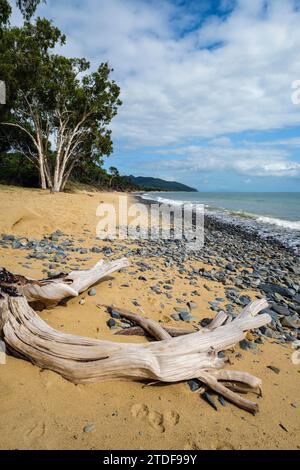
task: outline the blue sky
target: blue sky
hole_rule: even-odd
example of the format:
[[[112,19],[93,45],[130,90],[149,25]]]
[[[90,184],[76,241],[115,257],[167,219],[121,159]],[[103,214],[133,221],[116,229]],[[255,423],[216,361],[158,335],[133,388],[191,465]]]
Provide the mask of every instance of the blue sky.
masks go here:
[[[64,53],[70,56],[87,57],[94,68],[103,61],[108,61],[114,69],[114,77],[121,86],[123,105],[113,123],[114,154],[107,161],[106,166],[117,166],[123,174],[161,177],[182,182],[206,191],[300,191],[300,105],[292,102],[292,83],[300,79],[300,0],[119,0],[48,0],[47,5],[39,7],[38,14],[52,19],[68,35]],[[16,12],[14,22],[20,21]]]

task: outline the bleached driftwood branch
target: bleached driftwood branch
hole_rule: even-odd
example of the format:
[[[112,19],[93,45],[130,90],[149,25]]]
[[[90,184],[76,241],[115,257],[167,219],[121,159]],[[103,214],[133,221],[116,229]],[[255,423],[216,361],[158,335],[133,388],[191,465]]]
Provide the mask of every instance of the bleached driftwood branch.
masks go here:
[[[18,277],[18,282],[0,282],[0,334],[11,352],[28,360],[42,368],[53,370],[74,383],[86,383],[104,380],[126,379],[137,380],[147,379],[152,381],[175,382],[197,378],[214,390],[240,406],[252,412],[257,411],[257,405],[241,397],[228,388],[231,382],[235,383],[246,390],[261,390],[261,380],[242,372],[218,370],[225,366],[225,359],[217,357],[218,352],[232,347],[244,338],[247,330],[258,328],[270,322],[272,318],[267,314],[256,315],[268,305],[263,299],[250,303],[238,317],[228,324],[225,312],[219,313],[209,327],[193,333],[172,338],[169,333],[156,322],[139,316],[123,310],[123,315],[135,322],[160,341],[146,344],[116,343],[67,334],[57,331],[44,322],[30,306],[24,294],[28,295],[30,300],[39,297],[41,291],[29,289],[29,280],[25,287]],[[107,275],[108,269],[98,264],[94,272],[82,271],[71,273],[59,281],[63,286],[65,281],[70,281],[76,295],[98,279],[100,273]],[[110,265],[110,272],[125,265],[124,259]],[[46,281],[47,290],[42,291],[44,300],[52,281]],[[52,284],[52,289],[56,289],[58,283]],[[59,297],[64,291],[60,287]],[[43,283],[40,288],[46,287]]]
[[[18,292],[26,297],[29,302],[39,301],[46,305],[55,304],[68,297],[75,297],[86,290],[91,286],[95,284],[105,277],[123,268],[128,266],[128,261],[125,257],[114,261],[107,262],[100,260],[93,268],[86,270],[73,271],[68,274],[62,274],[50,279],[40,280],[29,279],[19,275],[13,275],[4,270],[1,271],[0,281],[2,286],[14,286],[18,288]]]

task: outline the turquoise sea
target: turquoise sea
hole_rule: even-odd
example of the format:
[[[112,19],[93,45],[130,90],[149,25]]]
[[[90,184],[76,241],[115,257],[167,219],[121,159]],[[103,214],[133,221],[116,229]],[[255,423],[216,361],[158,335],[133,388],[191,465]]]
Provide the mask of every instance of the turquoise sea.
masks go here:
[[[244,225],[254,228],[265,237],[270,236],[282,240],[287,244],[291,246],[300,246],[300,192],[264,192],[158,192],[149,192],[142,195],[142,199],[153,200],[161,203],[178,204],[191,203],[196,205],[199,204],[204,204],[206,214],[231,223]]]

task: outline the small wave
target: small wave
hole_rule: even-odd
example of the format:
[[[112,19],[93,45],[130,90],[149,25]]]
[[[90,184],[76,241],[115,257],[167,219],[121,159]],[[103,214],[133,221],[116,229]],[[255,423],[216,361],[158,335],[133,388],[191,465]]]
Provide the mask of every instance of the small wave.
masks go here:
[[[260,222],[270,224],[289,229],[296,230],[300,230],[300,221],[292,221],[274,218],[262,216],[261,216],[257,218],[257,221]]]
[[[193,203],[190,201],[180,200],[176,200],[165,198],[155,195],[143,194],[141,197],[146,200],[155,201],[159,203],[164,204],[175,205],[180,206],[187,203],[192,205]]]

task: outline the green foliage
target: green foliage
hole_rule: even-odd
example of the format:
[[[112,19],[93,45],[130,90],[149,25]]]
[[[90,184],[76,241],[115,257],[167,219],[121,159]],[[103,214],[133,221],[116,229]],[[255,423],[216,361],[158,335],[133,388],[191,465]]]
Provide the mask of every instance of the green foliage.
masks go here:
[[[37,7],[41,2],[43,0],[16,0],[16,4],[20,10],[25,20],[29,21],[35,12]],[[11,6],[8,0],[0,0],[0,27],[7,24],[9,20],[12,10]]]
[[[41,0],[15,0],[24,17],[23,27],[10,27],[9,22],[11,7],[8,0],[0,0],[0,79],[6,82],[6,105],[0,107],[0,145],[1,165],[4,180],[17,183],[24,180],[26,184],[36,184],[35,168],[39,170],[40,180],[43,186],[63,188],[66,180],[74,170],[76,178],[83,179],[88,183],[113,187],[130,185],[130,181],[122,179],[116,167],[111,167],[110,175],[101,168],[104,156],[108,156],[114,151],[109,126],[121,103],[119,98],[120,88],[110,76],[112,70],[107,63],[101,63],[95,72],[89,72],[90,64],[85,58],[68,58],[53,52],[56,47],[65,44],[66,36],[47,19],[38,18],[33,22],[29,22]],[[20,170],[18,160],[23,164],[24,172]],[[58,173],[62,178],[55,182]],[[16,177],[12,177],[15,169]]]
[[[35,12],[38,5],[39,4],[41,3],[41,0],[17,0],[17,5],[23,15],[25,19],[29,21]]]
[[[39,178],[37,169],[21,154],[0,154],[0,184],[8,184],[19,185],[27,187],[38,187],[39,183]]]
[[[28,161],[22,154],[16,153],[0,153],[0,184],[16,185],[26,187],[39,187],[39,177],[37,168]],[[120,175],[114,180],[112,185],[110,185],[110,176],[104,168],[93,163],[84,162],[75,168],[72,176],[71,181],[75,183],[79,183],[93,187],[96,189],[105,190],[131,191],[138,190],[138,187],[130,182],[129,178]]]
[[[90,63],[84,59],[65,57],[51,52],[56,45],[65,43],[65,36],[46,19],[38,18],[33,24],[25,22],[23,28],[3,28],[3,41],[0,47],[0,79],[5,80],[7,87],[7,105],[1,109],[0,121],[7,123],[1,126],[1,139],[0,150],[17,149],[24,152],[24,140],[27,140],[25,151],[38,163],[37,149],[43,153],[49,173],[48,186],[56,173],[54,167],[63,167],[66,175],[82,160],[99,163],[104,155],[110,155],[113,149],[109,125],[121,103],[119,98],[120,88],[110,77],[111,69],[107,63],[102,63],[95,72],[89,73]],[[56,163],[49,147],[55,142]],[[7,130],[7,124],[14,127]],[[42,149],[38,148],[37,141]]]

